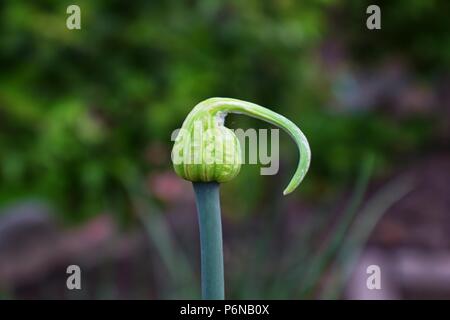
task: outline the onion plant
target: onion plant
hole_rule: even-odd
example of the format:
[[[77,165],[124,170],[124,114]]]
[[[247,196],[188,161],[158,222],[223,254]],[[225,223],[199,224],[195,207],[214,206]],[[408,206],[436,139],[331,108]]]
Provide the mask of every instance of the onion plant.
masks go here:
[[[210,98],[196,105],[186,118],[176,139],[172,152],[172,159],[175,171],[179,176],[193,183],[197,207],[200,233],[202,299],[224,299],[224,279],[222,235],[219,188],[221,183],[231,180],[239,173],[242,161],[239,141],[234,133],[224,125],[225,118],[228,113],[235,113],[247,115],[268,122],[281,128],[287,132],[297,144],[299,151],[299,160],[297,168],[288,185],[283,192],[284,195],[291,193],[301,183],[307,172],[310,164],[311,154],[308,142],[301,130],[291,121],[285,117],[259,105],[252,103],[230,98]]]

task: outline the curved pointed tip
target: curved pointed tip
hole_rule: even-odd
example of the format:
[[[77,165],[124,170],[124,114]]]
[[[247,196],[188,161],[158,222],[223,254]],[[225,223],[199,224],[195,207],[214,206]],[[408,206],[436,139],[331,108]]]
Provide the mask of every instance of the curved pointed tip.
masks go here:
[[[285,196],[291,193],[300,185],[301,181],[303,178],[298,179],[297,177],[299,176],[295,175],[294,176],[294,177],[290,182],[286,188],[284,189],[283,194]]]

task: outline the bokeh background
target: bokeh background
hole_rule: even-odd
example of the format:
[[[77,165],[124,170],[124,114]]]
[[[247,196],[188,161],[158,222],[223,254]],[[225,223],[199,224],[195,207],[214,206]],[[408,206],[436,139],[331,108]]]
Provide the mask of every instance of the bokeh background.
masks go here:
[[[0,2],[0,297],[10,299],[134,299],[199,298],[199,240],[193,191],[190,184],[176,177],[170,165],[171,135],[196,103],[213,96],[231,97],[251,101],[273,109],[296,122],[309,139],[313,155],[311,170],[298,190],[285,198],[281,193],[297,163],[296,147],[286,134],[281,134],[281,171],[275,176],[259,176],[259,166],[245,165],[237,178],[222,187],[226,289],[227,299],[277,299],[450,298],[450,45],[449,2],[444,0],[403,0],[380,3],[383,29],[371,31],[366,28],[366,9],[373,1],[216,0],[120,1],[6,1]],[[72,263],[82,267],[82,290],[66,290],[66,267]],[[265,123],[231,114],[226,120],[229,128],[268,128]],[[81,6],[81,30],[66,29],[66,9],[71,3]],[[373,264],[380,265],[382,290],[368,290],[366,267]]]

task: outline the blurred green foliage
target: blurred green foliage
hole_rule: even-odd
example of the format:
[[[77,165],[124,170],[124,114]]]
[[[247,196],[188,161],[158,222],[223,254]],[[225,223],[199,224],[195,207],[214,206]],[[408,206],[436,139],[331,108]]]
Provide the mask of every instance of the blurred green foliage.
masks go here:
[[[375,3],[369,0],[353,1],[340,8],[341,17],[346,17],[337,21],[343,29],[347,43],[351,46],[353,56],[368,62],[399,56],[407,62],[411,64],[424,75],[431,76],[439,76],[450,70],[450,26],[448,22],[448,12],[450,12],[450,2],[445,0],[413,0],[385,1],[381,2],[383,32],[367,32],[363,24],[359,24],[361,20],[360,12],[364,12],[368,5]]]
[[[0,9],[0,204],[26,197],[43,197],[56,204],[68,220],[81,220],[111,207],[125,215],[129,210],[129,200],[124,186],[152,171],[170,169],[170,135],[196,103],[211,96],[226,96],[252,101],[274,109],[298,123],[310,140],[313,153],[311,173],[302,189],[304,195],[319,198],[353,180],[360,161],[369,153],[377,155],[381,172],[396,160],[395,156],[414,154],[430,140],[429,120],[410,120],[400,123],[388,116],[369,111],[336,113],[325,108],[332,93],[326,76],[320,68],[318,48],[333,32],[328,19],[335,12],[345,11],[352,19],[339,20],[345,30],[355,30],[348,35],[355,46],[367,40],[367,33],[361,29],[365,24],[365,0],[358,5],[330,0],[312,1],[236,1],[197,0],[183,1],[76,1],[82,11],[82,30],[70,31],[65,28],[66,9],[73,1],[1,1]],[[407,27],[407,42],[414,50],[379,34],[378,52],[390,53],[393,47],[402,48],[409,59],[435,59],[448,66],[448,33],[436,33],[436,39],[422,36],[435,13],[441,16],[447,14],[436,5],[444,1],[416,1],[400,1],[383,15],[383,30],[388,30],[392,22],[397,31]],[[233,199],[233,208],[238,212],[249,212],[270,194],[268,183],[279,185],[280,192],[297,159],[295,154],[285,145],[292,142],[283,136],[281,177],[260,177],[256,168],[245,166],[237,179],[225,186],[225,198]],[[230,116],[230,127],[262,126],[258,122]],[[163,155],[164,163],[152,162],[152,158],[162,156],[150,153],[154,144],[162,145],[167,154]],[[430,28],[440,28],[440,22],[435,21]],[[245,193],[246,187],[252,186],[252,194]],[[420,13],[426,10],[425,19]]]

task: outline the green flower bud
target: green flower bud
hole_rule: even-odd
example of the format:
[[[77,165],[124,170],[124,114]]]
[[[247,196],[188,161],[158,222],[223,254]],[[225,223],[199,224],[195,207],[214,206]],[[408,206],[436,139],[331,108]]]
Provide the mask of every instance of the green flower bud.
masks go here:
[[[175,141],[172,153],[172,161],[177,174],[184,179],[195,182],[225,182],[230,180],[238,174],[242,163],[240,143],[233,131],[224,126],[224,121],[227,113],[234,113],[245,114],[269,122],[282,128],[293,138],[299,148],[300,156],[298,167],[293,177],[283,194],[291,193],[300,183],[306,174],[309,167],[311,155],[309,145],[305,136],[295,124],[286,118],[266,108],[252,103],[230,98],[210,98],[196,105],[186,118]]]
[[[234,133],[223,125],[223,120],[218,116],[211,116],[200,113],[194,117],[186,119],[175,142],[173,154],[177,153],[179,161],[174,155],[172,158],[174,165],[174,169],[179,176],[187,180],[195,182],[208,182],[212,181],[221,182],[225,182],[230,180],[238,174],[241,166],[241,158],[239,141]]]

